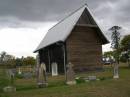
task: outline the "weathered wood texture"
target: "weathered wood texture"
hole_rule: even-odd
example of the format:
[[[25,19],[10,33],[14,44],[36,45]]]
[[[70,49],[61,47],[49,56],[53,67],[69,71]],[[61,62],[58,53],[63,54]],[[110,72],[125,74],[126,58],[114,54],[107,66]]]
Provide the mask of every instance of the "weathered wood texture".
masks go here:
[[[71,34],[66,41],[67,49],[67,54],[68,62],[70,62],[75,65],[74,66],[75,71],[82,71],[93,70],[102,68],[101,60],[102,58],[102,45],[100,40],[101,40],[97,34],[96,29],[90,28],[91,27],[86,27],[76,26],[73,30]]]
[[[97,25],[95,22],[95,21],[88,11],[89,10],[85,9],[78,21],[77,24],[86,24]]]
[[[61,45],[54,44],[50,46],[46,48],[45,47],[42,51],[41,49],[39,53],[40,55],[40,63],[45,63],[46,65],[47,72],[51,72],[51,64],[55,62],[58,64],[58,73],[64,73],[64,57],[63,52],[62,45]]]

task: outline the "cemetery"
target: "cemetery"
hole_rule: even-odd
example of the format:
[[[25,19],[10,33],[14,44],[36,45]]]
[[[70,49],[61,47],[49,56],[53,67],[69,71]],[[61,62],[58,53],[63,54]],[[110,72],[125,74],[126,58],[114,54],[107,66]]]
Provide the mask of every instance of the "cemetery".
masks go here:
[[[102,45],[109,43],[109,42],[96,22],[87,5],[86,4],[81,7],[73,12],[67,17],[62,20],[54,26],[49,30],[44,38],[34,52],[37,53],[36,58],[30,57],[18,59],[12,58],[14,62],[12,66],[8,66],[10,61],[6,63],[1,53],[0,60],[0,91],[0,97],[130,97],[130,76],[129,78],[130,70],[130,43],[128,42],[126,47],[119,48],[120,42],[120,35],[119,30],[122,28],[118,26],[114,26],[109,29],[112,33],[112,43],[111,43],[113,51],[106,54],[102,54]],[[104,65],[101,57],[110,59],[114,61]],[[121,57],[125,54],[126,62],[122,62]],[[5,66],[2,64],[6,64]],[[29,61],[26,60],[29,59]]]
[[[106,97],[104,96],[113,97],[129,97],[130,93],[129,95],[130,86],[129,88],[130,82],[129,83],[130,78],[129,75],[130,71],[127,65],[122,64],[120,67],[120,78],[118,79],[113,79],[113,70],[110,66],[106,66],[104,67],[104,71],[100,72],[89,72],[76,74],[75,77],[76,84],[71,85],[67,85],[65,82],[65,76],[63,75],[55,76],[53,77],[50,75],[47,76],[47,81],[48,85],[46,87],[40,88],[38,87],[37,82],[37,78],[34,77],[26,79],[27,78],[15,78],[14,83],[14,85],[16,89],[16,91],[8,92],[3,92],[3,87],[8,86],[7,81],[8,83],[8,81],[2,73],[3,73],[2,69],[0,69],[0,97],[88,97],[86,96],[93,97]],[[82,80],[85,79],[86,81]],[[90,81],[87,80],[91,79],[90,80]]]

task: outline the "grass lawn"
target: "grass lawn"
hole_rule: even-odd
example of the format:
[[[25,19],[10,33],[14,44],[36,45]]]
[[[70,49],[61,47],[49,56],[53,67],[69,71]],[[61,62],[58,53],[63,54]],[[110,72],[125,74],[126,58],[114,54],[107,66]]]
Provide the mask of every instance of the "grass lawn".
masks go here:
[[[29,80],[21,79],[17,79],[15,83],[15,84],[17,88],[17,92],[11,93],[6,93],[0,92],[0,97],[130,97],[130,69],[125,66],[121,66],[120,69],[120,78],[118,79],[113,79],[112,76],[112,69],[109,68],[111,67],[105,67],[105,71],[101,72],[95,72],[80,74],[76,75],[79,76],[95,75],[98,77],[103,77],[106,79],[99,81],[93,81],[79,84],[71,86],[68,86],[64,84],[64,76],[54,77],[50,77],[48,78],[49,82],[49,86],[46,88],[42,88],[40,89],[36,87],[36,80],[34,79],[27,79]]]

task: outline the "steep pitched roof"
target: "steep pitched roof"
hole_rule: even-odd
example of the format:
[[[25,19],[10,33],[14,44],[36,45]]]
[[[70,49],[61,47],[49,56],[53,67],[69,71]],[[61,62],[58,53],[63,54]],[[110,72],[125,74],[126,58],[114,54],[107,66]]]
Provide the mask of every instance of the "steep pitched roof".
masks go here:
[[[95,24],[98,28],[99,32],[102,37],[100,38],[104,39],[104,43],[102,44],[108,43],[108,41],[104,35],[103,34],[101,30],[95,21],[90,11],[89,12],[89,7],[88,9],[87,5],[85,5],[83,6],[74,12],[72,13],[67,17],[58,23],[49,30],[42,41],[41,42],[35,51],[36,52],[43,48],[48,46],[57,42],[62,41],[64,42],[66,39],[68,37],[75,26],[76,24],[80,24],[80,21],[83,21],[79,19],[83,19],[80,17],[84,17],[81,15],[85,14],[87,16],[85,16],[87,20],[85,22],[88,24],[94,25],[95,27]]]

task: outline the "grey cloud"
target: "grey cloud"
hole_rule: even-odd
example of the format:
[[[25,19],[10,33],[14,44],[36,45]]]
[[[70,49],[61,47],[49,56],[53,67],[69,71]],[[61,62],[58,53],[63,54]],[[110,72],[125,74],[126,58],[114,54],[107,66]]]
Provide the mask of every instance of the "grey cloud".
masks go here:
[[[13,16],[18,18],[22,20],[35,21],[45,21],[58,20],[62,18],[68,14],[69,13],[78,8],[82,5],[87,2],[91,9],[95,9],[102,4],[102,3],[108,1],[106,0],[94,0],[96,1],[89,0],[85,1],[87,0],[0,0],[0,14],[1,12],[0,16]]]
[[[67,16],[67,15],[73,11],[78,8],[85,3],[87,3],[89,7],[92,11],[93,12],[96,19],[103,29],[105,33],[107,33],[107,29],[114,25],[119,25],[127,27],[130,27],[130,5],[130,1],[128,0],[0,0],[0,25],[7,25],[13,27],[21,26],[25,27],[28,25],[23,22],[28,23],[25,21],[36,22],[41,22],[54,21],[58,21],[62,19]],[[12,19],[10,19],[10,17],[15,17]]]

